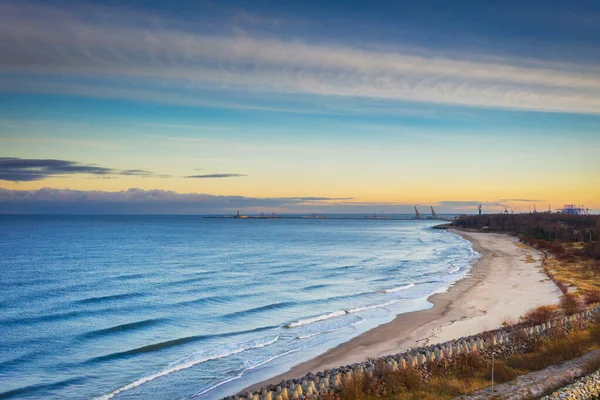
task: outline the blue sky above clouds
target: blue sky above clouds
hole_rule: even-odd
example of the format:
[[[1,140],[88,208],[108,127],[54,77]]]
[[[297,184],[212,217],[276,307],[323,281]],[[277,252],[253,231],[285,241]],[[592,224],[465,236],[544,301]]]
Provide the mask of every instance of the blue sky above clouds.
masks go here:
[[[120,177],[95,184],[104,191],[121,191],[131,187],[253,197],[302,197],[353,198],[367,202],[398,203],[459,201],[459,197],[485,201],[500,198],[541,198],[556,202],[568,201],[561,193],[576,189],[581,202],[595,201],[598,190],[581,188],[598,183],[600,140],[600,3],[591,1],[505,2],[446,1],[394,2],[305,1],[147,2],[5,2],[0,2],[0,156],[28,159],[53,159],[120,170],[149,170],[174,179]],[[90,182],[76,176],[25,184],[0,180],[8,190],[35,190],[47,186],[90,191]],[[217,175],[228,179],[197,180],[193,187],[184,176]],[[422,188],[422,182],[440,186],[437,195]],[[530,189],[522,173],[537,183]],[[582,174],[578,181],[568,180],[574,174]],[[552,187],[550,175],[562,190]]]

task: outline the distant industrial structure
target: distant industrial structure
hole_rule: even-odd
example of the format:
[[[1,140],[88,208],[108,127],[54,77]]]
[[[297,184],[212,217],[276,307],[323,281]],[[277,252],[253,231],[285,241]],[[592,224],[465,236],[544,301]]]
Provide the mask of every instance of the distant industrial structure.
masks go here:
[[[557,212],[568,215],[588,215],[590,210],[583,205],[567,204],[561,209],[557,210]]]
[[[574,215],[589,215],[591,210],[583,205],[565,204],[562,209],[558,209],[555,211],[557,214]],[[517,208],[505,204],[495,203],[499,206],[504,207],[504,210],[500,214],[514,214]],[[529,205],[529,213],[532,214],[545,213],[552,214],[552,209],[549,203],[547,211],[537,211],[537,205],[533,203],[533,209]],[[478,215],[482,216],[482,204],[479,204],[478,209]]]
[[[419,220],[423,218],[422,217],[419,211],[415,205],[414,209],[415,207],[415,219]]]

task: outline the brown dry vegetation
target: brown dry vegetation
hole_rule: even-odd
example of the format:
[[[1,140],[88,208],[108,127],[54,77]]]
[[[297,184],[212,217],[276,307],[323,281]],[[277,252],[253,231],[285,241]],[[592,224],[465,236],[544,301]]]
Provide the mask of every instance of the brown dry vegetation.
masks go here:
[[[556,306],[547,305],[538,307],[527,312],[522,318],[523,322],[533,325],[538,325],[549,321],[556,316],[557,308]]]
[[[394,372],[386,371],[380,367],[381,376],[372,378],[365,377],[343,380],[341,391],[334,395],[323,396],[325,400],[361,400],[384,399],[409,400],[416,399],[450,399],[489,386],[491,377],[491,362],[484,360],[474,353],[459,358],[450,372],[446,370],[436,370],[432,365],[429,370],[432,376],[431,381],[423,382],[417,370],[411,368]],[[600,346],[600,323],[595,323],[585,330],[575,330],[568,333],[561,333],[539,343],[530,353],[512,356],[506,359],[496,359],[494,363],[494,381],[500,383],[513,380],[519,375],[542,369],[577,357]],[[593,359],[585,365],[590,369],[600,367],[600,359]]]
[[[455,227],[508,233],[518,236],[524,244],[542,251],[547,255],[542,266],[550,278],[554,281],[564,294],[575,290],[587,295],[586,303],[590,304],[600,300],[600,216],[573,216],[558,214],[540,213],[536,214],[493,214],[477,216],[462,216],[452,223]]]
[[[517,246],[523,248],[530,247],[543,251],[545,255],[542,267],[563,293],[559,306],[543,306],[529,311],[522,319],[524,324],[536,325],[550,320],[560,314],[571,315],[581,310],[584,306],[600,302],[600,216],[570,216],[542,213],[537,214],[462,216],[450,225],[469,230],[480,230],[510,233],[519,237],[521,241]],[[417,371],[411,369],[398,372],[382,372],[379,377],[354,379],[344,383],[341,393],[324,398],[331,400],[367,400],[385,398],[402,400],[415,399],[450,399],[489,386],[490,382],[491,364],[475,355],[469,355],[456,363],[451,373],[430,368],[431,378],[428,382],[421,382]],[[565,331],[559,328],[551,328],[547,340],[540,342],[531,352],[494,361],[495,382],[511,381],[517,376],[574,358],[600,346],[600,312],[595,321],[588,329]],[[590,370],[600,368],[600,358],[587,363]],[[506,316],[504,325],[514,325],[512,316]],[[526,262],[534,261],[531,256],[525,257]]]

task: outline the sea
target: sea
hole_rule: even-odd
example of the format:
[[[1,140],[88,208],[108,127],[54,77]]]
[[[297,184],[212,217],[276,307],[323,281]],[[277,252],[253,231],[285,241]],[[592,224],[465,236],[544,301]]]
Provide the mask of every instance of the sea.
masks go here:
[[[447,231],[432,229],[439,221],[426,220],[348,219],[241,219],[192,216],[20,216],[0,215],[0,398],[35,399],[217,399],[234,394],[248,386],[277,375],[403,313],[431,307],[426,297],[444,290],[467,273],[478,256],[469,242]]]

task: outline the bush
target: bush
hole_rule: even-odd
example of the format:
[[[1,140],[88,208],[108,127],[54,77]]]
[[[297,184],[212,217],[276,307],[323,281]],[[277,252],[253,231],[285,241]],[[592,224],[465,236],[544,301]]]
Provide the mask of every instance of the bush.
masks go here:
[[[518,375],[516,371],[504,362],[495,359],[494,364],[494,382],[502,383],[514,380]],[[491,364],[487,372],[487,379],[491,379]]]
[[[564,361],[569,360],[580,355],[586,351],[586,341],[582,339],[581,335],[573,334],[563,339],[554,340],[544,344],[533,353],[525,354],[513,357],[509,361],[509,365],[513,368],[524,370],[540,370],[545,368],[550,365],[558,364]]]
[[[583,306],[582,302],[580,298],[577,294],[571,293],[566,293],[561,296],[560,307],[565,315],[572,315],[582,310]]]
[[[473,371],[475,371],[485,367],[486,363],[485,362],[478,353],[471,353],[467,354],[461,354],[457,356],[453,357],[452,361],[451,372],[455,374],[459,377],[467,377],[472,375]]]
[[[391,395],[400,393],[404,391],[416,391],[421,387],[422,379],[420,372],[414,368],[408,368],[400,370],[386,373],[382,379],[382,385],[386,394]]]
[[[590,340],[594,342],[595,344],[600,345],[600,324],[596,323],[597,324],[592,325],[590,329]]]
[[[530,324],[537,325],[550,321],[553,317],[555,313],[556,307],[547,305],[545,306],[541,306],[534,309],[530,310],[522,317],[525,322]]]
[[[349,378],[342,378],[342,384],[340,390],[340,395],[341,399],[346,400],[363,400],[367,398],[365,387],[366,381],[363,375],[357,376],[353,376]]]
[[[566,251],[562,244],[558,243],[555,243],[550,246],[550,251],[555,255],[560,255],[565,254]]]
[[[585,304],[588,305],[596,303],[600,303],[600,290],[589,290],[585,292],[583,297],[584,299]]]

